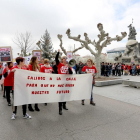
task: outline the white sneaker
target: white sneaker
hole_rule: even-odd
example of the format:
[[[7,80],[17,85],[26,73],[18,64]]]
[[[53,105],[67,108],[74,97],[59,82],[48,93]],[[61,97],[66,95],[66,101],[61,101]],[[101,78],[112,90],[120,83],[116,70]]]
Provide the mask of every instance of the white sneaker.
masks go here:
[[[13,113],[11,119],[14,120],[15,120],[16,115]]]
[[[33,118],[26,113],[27,114],[22,117],[25,119],[29,119]]]

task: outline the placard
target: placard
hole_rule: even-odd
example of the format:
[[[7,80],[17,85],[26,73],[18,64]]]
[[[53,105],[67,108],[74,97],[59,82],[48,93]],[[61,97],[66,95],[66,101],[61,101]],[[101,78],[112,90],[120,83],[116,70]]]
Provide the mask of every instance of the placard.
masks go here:
[[[67,52],[67,59],[69,62],[72,58],[72,52],[68,51],[70,52]]]
[[[13,61],[13,59],[12,50],[10,46],[2,46],[4,47],[0,47],[0,61],[3,62],[9,62]]]
[[[39,63],[41,61],[42,55],[42,51],[40,50],[33,50],[32,53],[33,56],[37,56]]]

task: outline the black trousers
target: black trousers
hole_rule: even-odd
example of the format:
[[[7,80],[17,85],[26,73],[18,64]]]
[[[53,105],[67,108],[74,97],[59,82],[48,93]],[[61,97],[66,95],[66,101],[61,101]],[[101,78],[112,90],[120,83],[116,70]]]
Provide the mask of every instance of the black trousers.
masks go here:
[[[121,70],[118,70],[118,76],[121,76]]]
[[[101,70],[101,75],[104,76],[104,70]]]
[[[12,86],[4,86],[4,90],[6,91],[6,96],[8,104],[9,103],[11,103],[10,94],[11,89],[12,91]]]
[[[65,107],[66,106],[66,102],[61,102],[57,103],[59,104],[59,110],[62,110],[62,106]]]
[[[128,72],[130,72],[130,75],[132,75],[132,69]]]
[[[116,74],[115,73],[116,77],[118,74],[118,70],[117,69],[115,70]]]
[[[121,69],[121,73],[123,76],[123,69]]]
[[[112,75],[115,75],[115,70],[112,70]]]
[[[108,71],[107,69],[104,73],[104,76],[110,76],[108,75]]]
[[[26,115],[27,107],[26,105],[22,105],[23,116],[24,115]],[[13,113],[16,114],[17,112],[17,106],[13,106]],[[14,96],[14,91],[12,91],[13,93]]]
[[[27,109],[26,105],[22,105],[22,106],[23,115],[26,115],[26,111]],[[17,106],[13,106],[13,113],[16,114],[17,114]]]

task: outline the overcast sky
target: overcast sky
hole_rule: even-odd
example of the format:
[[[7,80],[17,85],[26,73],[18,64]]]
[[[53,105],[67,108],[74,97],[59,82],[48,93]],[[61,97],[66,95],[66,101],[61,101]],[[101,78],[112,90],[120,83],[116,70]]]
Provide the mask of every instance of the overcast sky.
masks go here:
[[[124,31],[128,32],[129,31],[127,26],[132,22],[132,17],[134,20],[133,26],[135,26],[137,33],[137,41],[140,41],[140,15],[139,17],[140,11],[140,0],[80,0],[0,0],[0,17],[1,21],[0,32],[0,46],[12,46],[13,50],[14,57],[16,57],[18,52],[21,52],[17,47],[12,40],[15,36],[16,33],[25,33],[26,31],[31,32],[33,41],[34,41],[33,47],[37,47],[36,43],[45,32],[46,28],[50,34],[52,41],[54,49],[57,50],[59,49],[59,41],[56,34],[63,34],[63,46],[69,51],[70,46],[76,45],[76,47],[80,47],[80,43],[69,39],[66,34],[66,31],[69,27],[71,30],[71,35],[76,36],[80,34],[83,37],[84,32],[87,32],[90,39],[93,40],[98,40],[97,36],[99,33],[97,26],[98,23],[102,23],[104,28],[105,32],[109,33],[109,37],[114,37],[117,35],[121,35],[121,32]],[[110,49],[118,47],[125,47],[128,36],[123,41],[119,42],[114,42],[106,48],[104,48],[103,53]],[[89,51],[85,49],[77,51],[77,53],[83,56],[90,55]],[[93,49],[95,47],[91,46]]]

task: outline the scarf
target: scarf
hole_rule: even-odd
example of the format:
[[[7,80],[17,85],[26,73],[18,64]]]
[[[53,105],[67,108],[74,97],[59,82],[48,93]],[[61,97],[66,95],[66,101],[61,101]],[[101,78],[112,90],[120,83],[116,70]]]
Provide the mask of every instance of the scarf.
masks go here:
[[[45,67],[48,68],[51,66],[49,65],[44,64]]]

